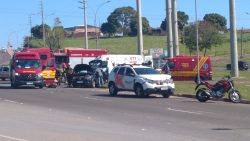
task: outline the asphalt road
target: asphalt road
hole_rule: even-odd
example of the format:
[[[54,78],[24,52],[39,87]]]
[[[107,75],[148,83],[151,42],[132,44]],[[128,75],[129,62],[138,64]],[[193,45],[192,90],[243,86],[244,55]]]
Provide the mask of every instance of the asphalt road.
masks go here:
[[[130,141],[161,141],[165,140],[178,141],[239,141],[249,141],[250,137],[250,105],[246,104],[235,104],[227,102],[215,101],[210,101],[206,103],[201,103],[194,99],[173,96],[168,99],[163,98],[160,96],[152,96],[148,98],[136,98],[131,92],[123,92],[116,97],[109,97],[107,89],[89,88],[65,88],[65,87],[37,89],[30,87],[15,89],[11,89],[7,81],[0,81],[0,141]]]

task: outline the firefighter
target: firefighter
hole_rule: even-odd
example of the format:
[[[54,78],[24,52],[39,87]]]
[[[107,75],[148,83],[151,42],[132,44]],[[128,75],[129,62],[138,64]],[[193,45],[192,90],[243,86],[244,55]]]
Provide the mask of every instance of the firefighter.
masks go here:
[[[72,84],[72,79],[73,75],[72,77],[73,71],[73,70],[70,66],[70,64],[66,65],[65,71],[67,83],[70,88]]]
[[[104,84],[103,77],[103,73],[101,69],[100,68],[96,68],[95,71],[95,77],[97,80],[98,86],[100,87]]]

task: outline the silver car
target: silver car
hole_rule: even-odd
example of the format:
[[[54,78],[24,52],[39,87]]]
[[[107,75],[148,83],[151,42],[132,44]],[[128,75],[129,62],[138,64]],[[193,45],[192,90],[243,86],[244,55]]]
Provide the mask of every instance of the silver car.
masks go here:
[[[8,66],[1,66],[0,69],[0,79],[4,81],[4,80],[9,79],[10,75],[10,72],[8,71],[10,71]]]

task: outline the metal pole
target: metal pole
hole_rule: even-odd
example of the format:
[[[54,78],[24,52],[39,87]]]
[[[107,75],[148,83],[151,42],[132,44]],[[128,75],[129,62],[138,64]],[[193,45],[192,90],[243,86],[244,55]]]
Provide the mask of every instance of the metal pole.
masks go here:
[[[179,55],[179,47],[178,32],[178,22],[177,15],[176,4],[176,0],[172,0],[172,22],[173,38],[173,53],[174,57],[178,55]]]
[[[85,33],[85,49],[88,49],[88,31],[87,24],[86,11],[86,0],[83,0],[84,8],[84,19]]]
[[[241,33],[241,50],[240,48],[241,53],[240,54],[240,58],[243,58],[243,28],[242,26]]]
[[[236,24],[235,7],[235,0],[229,0],[230,2],[230,7],[229,5],[230,9],[230,40],[231,56],[231,76],[234,77],[239,77],[238,66],[237,43],[237,37]]]
[[[167,40],[167,44],[168,56],[169,58],[173,58],[173,46],[172,33],[172,29],[171,14],[171,0],[166,0],[166,24]]]
[[[96,41],[96,49],[97,49],[99,44],[98,39],[99,39],[98,36],[99,38],[99,33],[97,31],[97,14],[100,8],[107,3],[108,3],[111,1],[109,0],[105,2],[100,5],[95,12],[95,18],[94,16],[95,20],[94,21],[95,27]],[[100,29],[98,25],[99,30],[100,32]]]
[[[143,55],[143,40],[142,25],[142,18],[141,14],[142,16],[141,11],[141,0],[137,0],[137,13],[138,17],[137,15],[138,25],[138,55]]]
[[[196,25],[196,41],[197,55],[197,82],[199,85],[200,81],[200,65],[199,61],[200,57],[199,50],[199,27],[198,29],[199,25],[197,13],[197,0],[195,0],[195,11]]]
[[[46,34],[45,36],[46,32],[45,34],[46,30],[45,32],[44,18],[44,13],[43,4],[43,0],[41,0],[41,9],[42,17],[42,21],[43,35],[43,44],[45,48],[46,46],[46,38],[45,40],[46,36],[45,38]]]

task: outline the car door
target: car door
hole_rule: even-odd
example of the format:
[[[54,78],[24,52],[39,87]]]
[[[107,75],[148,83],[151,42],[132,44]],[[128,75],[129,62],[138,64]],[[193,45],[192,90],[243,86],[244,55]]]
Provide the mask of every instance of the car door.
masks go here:
[[[124,89],[124,84],[123,80],[125,69],[125,67],[121,67],[115,75],[115,85],[120,89]]]
[[[134,82],[135,73],[134,72],[131,68],[127,67],[125,73],[124,77],[123,78],[124,85],[124,89],[131,90],[133,90]]]

